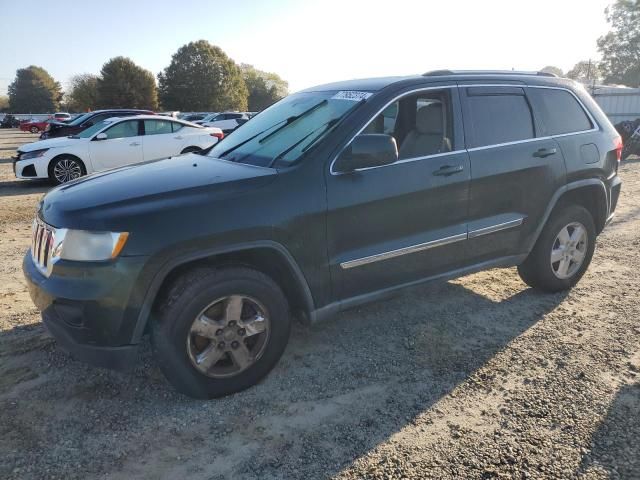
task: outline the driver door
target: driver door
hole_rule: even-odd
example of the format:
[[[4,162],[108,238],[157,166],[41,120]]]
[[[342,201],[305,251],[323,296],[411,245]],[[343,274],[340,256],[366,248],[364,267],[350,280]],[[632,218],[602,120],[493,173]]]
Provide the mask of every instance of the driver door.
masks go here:
[[[99,141],[96,136],[89,142],[90,158],[95,170],[103,170],[141,162],[143,161],[143,144],[141,132],[141,121],[132,119],[119,122],[112,126],[102,132],[106,134],[107,138]]]
[[[389,105],[363,129],[362,133],[391,134],[396,140],[399,151],[399,160],[388,165],[347,172],[340,171],[338,158],[332,171],[327,173],[329,260],[335,287],[334,296],[342,300],[409,283],[462,267],[465,261],[465,241],[467,237],[467,213],[470,178],[469,157],[463,145],[462,125],[457,89],[452,87],[410,94]]]

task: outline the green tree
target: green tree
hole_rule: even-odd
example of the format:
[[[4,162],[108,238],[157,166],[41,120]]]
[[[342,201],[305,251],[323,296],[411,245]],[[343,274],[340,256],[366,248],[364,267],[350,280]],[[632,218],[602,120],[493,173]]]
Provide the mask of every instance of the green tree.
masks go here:
[[[1,96],[0,97],[0,112],[8,111],[9,107],[9,97],[4,95],[3,95]]]
[[[247,64],[242,64],[241,68],[244,80],[248,90],[248,109],[251,111],[261,111],[284,97],[288,94],[288,83],[276,74],[262,71],[256,69],[252,66]]]
[[[572,69],[567,72],[567,77],[569,78],[583,83],[589,85],[596,83],[600,83],[602,79],[602,75],[599,64],[595,62],[582,60],[575,64]]]
[[[84,112],[96,109],[98,105],[98,84],[99,78],[95,75],[86,73],[73,76],[71,79],[69,92],[65,96],[65,102],[69,110],[80,112]]]
[[[219,47],[215,46],[204,40],[200,40],[182,46],[172,57],[170,65],[158,75],[160,98],[163,108],[170,110],[199,111],[246,110],[248,92],[239,67]]]
[[[98,107],[103,108],[137,108],[154,110],[158,108],[157,88],[153,74],[135,64],[131,59],[120,56],[111,59],[103,65],[100,76],[97,81],[97,89]]]
[[[563,77],[564,75],[563,71],[559,67],[553,66],[546,66],[540,70],[543,72],[550,73],[555,75],[559,77]]]
[[[62,98],[62,93],[60,84],[53,79],[45,69],[33,65],[26,68],[17,70],[15,80],[8,86],[8,93],[11,110],[18,113],[42,113],[53,112],[57,109]]]
[[[611,31],[598,39],[598,48],[602,55],[601,67],[604,79],[608,83],[622,84],[633,87],[640,87],[640,0],[618,0],[604,11],[608,22],[611,26]]]

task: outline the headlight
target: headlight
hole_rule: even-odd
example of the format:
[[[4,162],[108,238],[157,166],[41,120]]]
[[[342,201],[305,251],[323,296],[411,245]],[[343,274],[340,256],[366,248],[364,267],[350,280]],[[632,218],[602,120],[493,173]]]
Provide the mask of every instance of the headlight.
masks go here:
[[[53,256],[61,259],[79,261],[100,261],[115,258],[120,254],[128,238],[128,232],[115,233],[113,232],[96,232],[81,230],[65,230],[63,239],[55,248]]]
[[[40,149],[42,150],[37,150],[29,152],[21,153],[20,156],[20,160],[25,160],[42,157],[48,150],[49,149]]]

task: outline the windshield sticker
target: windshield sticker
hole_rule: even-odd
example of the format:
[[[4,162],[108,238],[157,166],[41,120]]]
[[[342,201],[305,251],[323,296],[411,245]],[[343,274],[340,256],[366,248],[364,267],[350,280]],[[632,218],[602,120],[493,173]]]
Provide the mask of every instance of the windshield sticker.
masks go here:
[[[364,100],[370,97],[373,93],[361,91],[340,91],[334,95],[332,99],[346,100],[353,101],[359,101]]]

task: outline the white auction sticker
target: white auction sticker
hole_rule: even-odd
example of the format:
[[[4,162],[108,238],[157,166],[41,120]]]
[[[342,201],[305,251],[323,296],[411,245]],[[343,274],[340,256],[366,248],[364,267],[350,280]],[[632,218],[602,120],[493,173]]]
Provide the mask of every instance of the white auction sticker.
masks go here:
[[[357,91],[340,91],[330,98],[337,99],[353,101],[360,101],[369,98],[372,94],[371,92]]]

